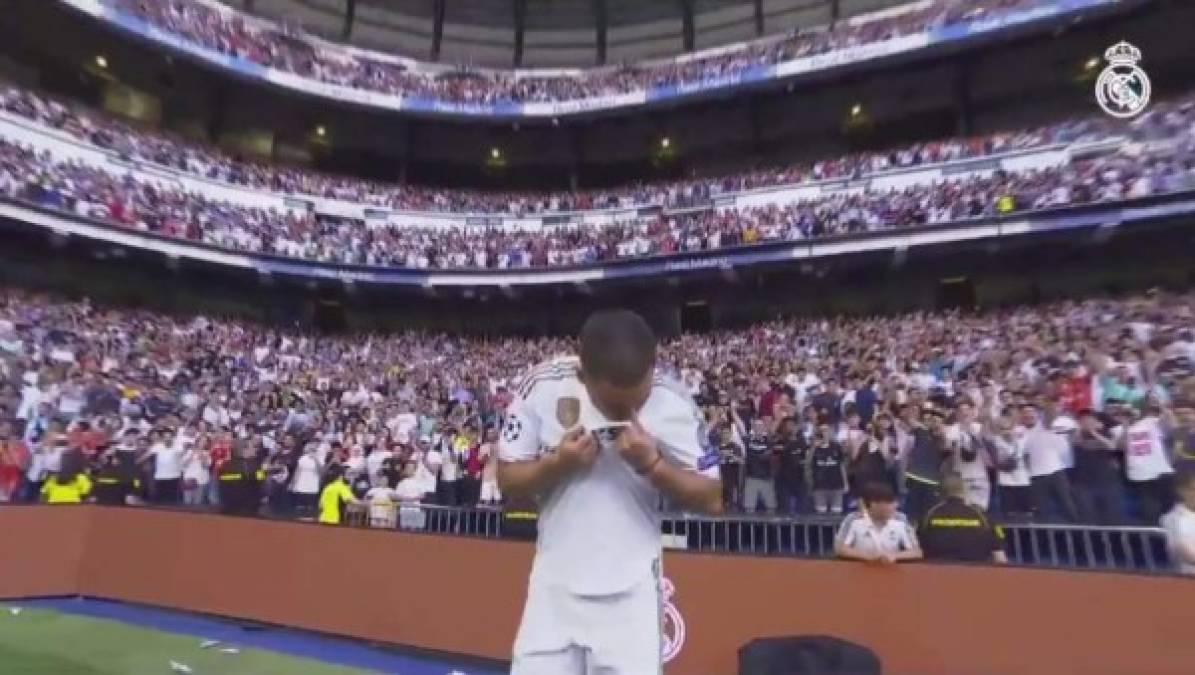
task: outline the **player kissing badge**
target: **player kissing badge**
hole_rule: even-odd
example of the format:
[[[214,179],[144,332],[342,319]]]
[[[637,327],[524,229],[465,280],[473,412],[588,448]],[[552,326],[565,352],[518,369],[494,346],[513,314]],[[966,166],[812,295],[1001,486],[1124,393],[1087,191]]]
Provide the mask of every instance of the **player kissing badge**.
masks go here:
[[[557,420],[564,429],[569,429],[576,425],[579,420],[580,414],[580,402],[578,398],[574,397],[562,397],[557,400],[556,407],[556,416]]]

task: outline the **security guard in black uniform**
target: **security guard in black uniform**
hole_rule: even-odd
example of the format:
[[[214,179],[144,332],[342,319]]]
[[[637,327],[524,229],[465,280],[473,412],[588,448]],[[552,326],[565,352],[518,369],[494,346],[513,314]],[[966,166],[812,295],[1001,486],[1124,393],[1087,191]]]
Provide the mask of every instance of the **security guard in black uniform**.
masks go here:
[[[964,501],[965,485],[961,477],[953,473],[942,476],[941,485],[945,498],[930,508],[920,523],[918,537],[927,560],[1007,563],[1003,533],[1000,527],[989,521],[983,511]]]
[[[252,443],[239,440],[234,449],[234,457],[223,464],[217,473],[219,499],[222,513],[230,515],[251,516],[258,515],[261,498],[261,485],[266,475],[255,459]]]
[[[121,459],[115,451],[109,451],[104,455],[101,466],[94,474],[92,494],[97,504],[122,506],[129,503],[129,498],[139,494],[141,487],[141,482],[137,475],[136,470],[124,464]]]

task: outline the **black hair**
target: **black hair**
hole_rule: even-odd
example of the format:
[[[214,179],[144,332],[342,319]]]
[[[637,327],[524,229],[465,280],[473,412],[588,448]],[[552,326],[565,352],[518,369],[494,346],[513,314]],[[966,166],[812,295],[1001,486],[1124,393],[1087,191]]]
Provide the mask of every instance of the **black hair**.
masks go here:
[[[337,462],[329,465],[325,473],[325,484],[332,482],[344,476],[345,473],[343,465]]]
[[[896,495],[891,486],[882,482],[873,482],[864,485],[861,490],[861,498],[865,504],[896,502]]]
[[[60,469],[55,478],[56,482],[60,485],[67,485],[75,481],[76,477],[83,472],[85,463],[82,454],[75,450],[71,450],[62,455]]]
[[[656,352],[656,338],[648,324],[641,316],[630,310],[606,310],[594,313],[585,321],[580,334],[580,356],[582,371],[585,376],[621,387],[629,387],[641,383],[654,367]]]
[[[1188,470],[1184,470],[1178,472],[1174,480],[1174,489],[1177,491],[1182,491],[1190,488],[1195,485],[1195,471]]]

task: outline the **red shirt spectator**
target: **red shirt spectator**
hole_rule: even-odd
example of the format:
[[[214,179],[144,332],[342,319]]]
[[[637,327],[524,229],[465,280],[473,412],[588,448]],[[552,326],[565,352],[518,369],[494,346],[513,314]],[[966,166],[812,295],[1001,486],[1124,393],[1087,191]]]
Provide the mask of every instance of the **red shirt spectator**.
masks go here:
[[[1058,396],[1063,409],[1073,414],[1092,407],[1092,390],[1090,378],[1084,375],[1079,375],[1079,370],[1077,366],[1071,366],[1058,384]]]
[[[226,434],[217,434],[212,440],[209,448],[212,461],[213,472],[217,470],[231,457],[231,438]]]
[[[13,498],[19,485],[23,469],[27,466],[30,459],[29,449],[23,441],[11,434],[9,426],[5,425],[0,430],[0,501],[6,501]]]

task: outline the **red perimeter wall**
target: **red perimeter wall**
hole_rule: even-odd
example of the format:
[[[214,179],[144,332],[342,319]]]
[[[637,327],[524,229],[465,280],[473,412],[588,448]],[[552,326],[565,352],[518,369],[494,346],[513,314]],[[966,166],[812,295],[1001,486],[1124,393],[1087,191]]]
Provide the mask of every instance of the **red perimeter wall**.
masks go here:
[[[0,597],[81,594],[255,620],[375,640],[488,657],[507,658],[519,616],[532,553],[530,544],[132,509],[33,506],[0,508]],[[1101,675],[1188,675],[1195,671],[1195,584],[1182,578],[1015,568],[915,565],[881,568],[843,562],[668,553],[664,571],[677,587],[673,599],[688,628],[684,648],[667,669],[670,675],[734,675],[738,647],[755,636],[828,633],[863,644],[881,654],[886,673],[898,675]]]

